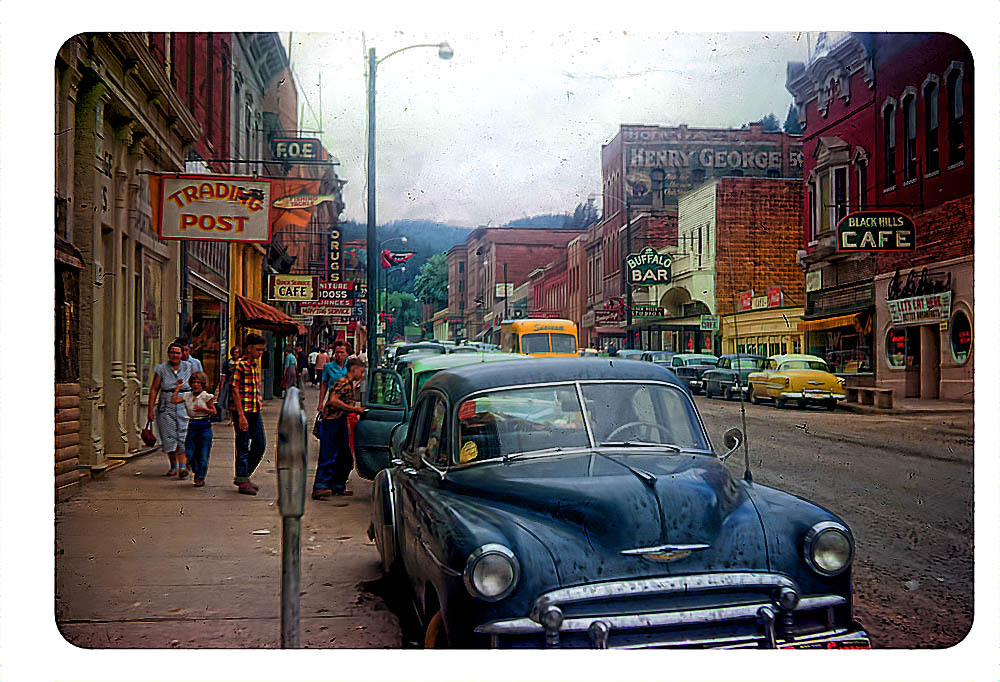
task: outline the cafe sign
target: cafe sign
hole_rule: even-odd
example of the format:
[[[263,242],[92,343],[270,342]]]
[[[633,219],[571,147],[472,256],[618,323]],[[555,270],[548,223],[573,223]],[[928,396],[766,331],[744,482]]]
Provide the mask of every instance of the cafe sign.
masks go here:
[[[621,322],[623,318],[620,310],[616,309],[599,309],[594,311],[596,325],[599,325]]]
[[[897,211],[882,210],[878,211],[859,211],[850,213],[837,223],[837,251],[844,252],[914,251],[915,247],[915,227],[911,218]]]
[[[671,259],[669,255],[659,253],[651,247],[646,247],[637,254],[631,254],[626,258],[627,276],[627,283],[632,286],[649,286],[659,284],[665,284],[671,282]]]
[[[719,327],[718,321],[718,317],[714,315],[700,315],[700,331],[718,331]]]
[[[951,313],[951,292],[940,293],[895,300],[887,300],[888,309],[892,323],[898,326],[941,323],[949,320]]]
[[[277,301],[316,301],[318,289],[318,277],[305,275],[274,274],[269,277],[269,284],[268,291],[270,300]]]

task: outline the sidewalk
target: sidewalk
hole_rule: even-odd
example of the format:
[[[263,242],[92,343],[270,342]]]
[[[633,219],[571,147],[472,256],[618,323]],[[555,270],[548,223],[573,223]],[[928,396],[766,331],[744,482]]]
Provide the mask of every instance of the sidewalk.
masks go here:
[[[879,408],[872,405],[866,405],[858,403],[848,403],[844,401],[838,402],[838,410],[864,414],[878,414],[882,415],[891,414],[903,415],[912,414],[949,414],[974,413],[974,403],[970,402],[951,401],[931,399],[904,398],[894,400],[892,409]]]
[[[282,400],[265,401],[263,415],[268,442],[265,456],[252,479],[261,487],[257,496],[240,495],[233,484],[234,430],[229,424],[215,424],[212,454],[205,488],[194,488],[191,478],[166,477],[167,459],[161,450],[133,459],[109,472],[104,480],[93,480],[71,499],[56,505],[56,620],[61,632],[71,643],[88,648],[190,648],[279,647],[280,636],[281,519],[277,504],[276,456],[277,422]],[[308,498],[302,523],[301,640],[304,647],[398,647],[401,643],[398,621],[381,600],[362,590],[360,582],[378,579],[377,551],[368,539],[370,483],[353,474],[349,485],[356,495],[319,502]],[[307,491],[311,489],[319,442],[310,435]],[[307,415],[314,415],[318,390],[305,386]]]

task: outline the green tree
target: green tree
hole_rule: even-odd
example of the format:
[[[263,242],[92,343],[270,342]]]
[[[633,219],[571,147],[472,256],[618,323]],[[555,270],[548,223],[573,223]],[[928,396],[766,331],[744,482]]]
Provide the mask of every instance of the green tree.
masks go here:
[[[760,121],[763,125],[763,131],[780,131],[781,129],[779,122],[774,113],[770,113],[765,116]]]
[[[448,261],[446,252],[440,252],[431,256],[420,269],[414,283],[414,290],[419,300],[433,306],[436,311],[447,305],[448,301],[447,287],[448,283]]]
[[[387,298],[384,312],[392,314],[392,321],[387,324],[387,333],[390,340],[396,335],[403,336],[405,326],[419,325],[421,318],[420,305],[414,294],[405,292],[393,291]]]
[[[784,124],[784,132],[791,134],[802,134],[802,129],[799,122],[795,105],[791,103]]]

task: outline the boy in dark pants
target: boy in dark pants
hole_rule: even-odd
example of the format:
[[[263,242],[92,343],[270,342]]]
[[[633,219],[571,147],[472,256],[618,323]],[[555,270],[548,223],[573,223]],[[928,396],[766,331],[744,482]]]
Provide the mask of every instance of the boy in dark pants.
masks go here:
[[[322,419],[320,427],[320,449],[312,497],[317,500],[326,499],[333,495],[350,495],[354,493],[346,489],[346,483],[354,464],[349,443],[347,417],[348,413],[362,414],[363,409],[354,405],[355,384],[361,377],[364,371],[363,363],[356,358],[350,358],[346,365],[347,374],[333,384],[328,393],[322,409]]]
[[[251,332],[245,339],[243,356],[233,367],[231,395],[236,442],[235,473],[234,483],[241,494],[256,495],[259,488],[249,479],[261,460],[266,448],[266,438],[261,417],[262,399],[261,369],[259,361],[265,345],[263,337]]]

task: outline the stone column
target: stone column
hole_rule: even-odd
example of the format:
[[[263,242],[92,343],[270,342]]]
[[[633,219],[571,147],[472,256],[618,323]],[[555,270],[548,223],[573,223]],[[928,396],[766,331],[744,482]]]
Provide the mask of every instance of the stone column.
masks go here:
[[[105,261],[102,245],[101,225],[104,208],[102,175],[98,168],[104,149],[103,122],[105,104],[110,100],[103,83],[88,74],[80,86],[75,119],[75,139],[73,163],[74,197],[73,219],[75,244],[83,256],[84,264],[80,277],[80,356],[81,411],[80,465],[97,472],[105,467],[104,433],[103,349]]]
[[[145,413],[140,414],[141,381],[138,374],[137,347],[142,322],[141,317],[137,312],[137,302],[142,293],[136,289],[136,275],[141,276],[142,263],[136,246],[139,242],[139,233],[137,204],[139,192],[139,183],[145,181],[145,177],[138,174],[142,164],[142,152],[140,140],[143,135],[141,131],[133,133],[132,143],[128,152],[127,175],[128,173],[127,194],[128,232],[130,236],[126,253],[126,270],[128,274],[125,301],[126,320],[124,344],[125,352],[126,412],[125,425],[128,451],[133,452],[145,447],[138,436],[145,423]]]

